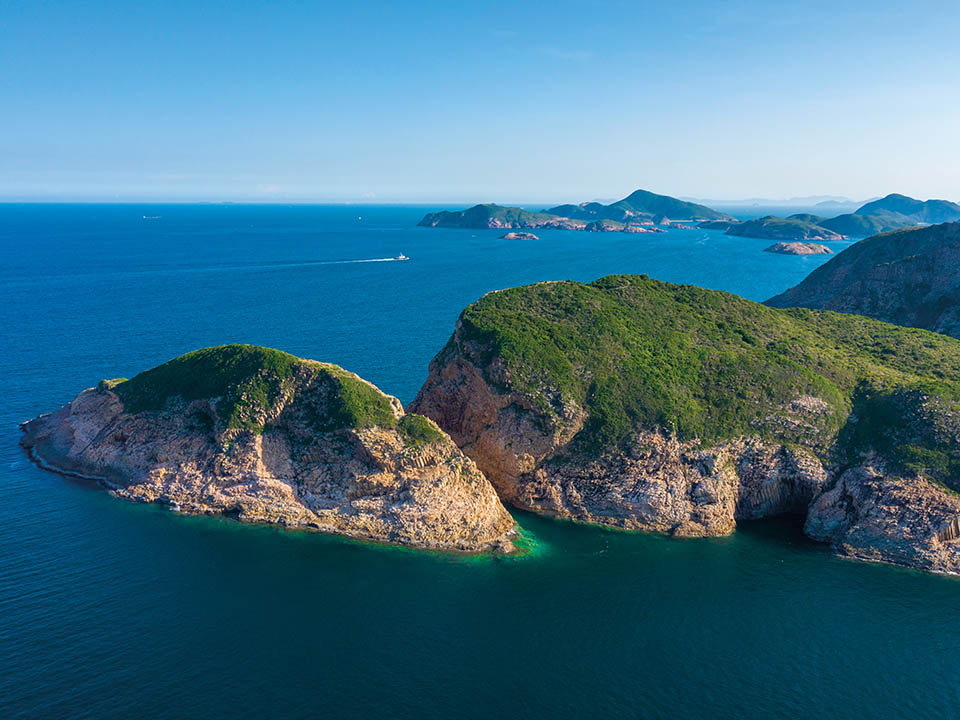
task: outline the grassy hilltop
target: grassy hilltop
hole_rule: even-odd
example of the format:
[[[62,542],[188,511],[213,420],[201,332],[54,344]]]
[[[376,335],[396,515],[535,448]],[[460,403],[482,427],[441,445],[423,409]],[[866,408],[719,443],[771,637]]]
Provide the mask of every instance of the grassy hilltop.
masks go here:
[[[119,396],[128,413],[161,412],[173,401],[187,403],[197,400],[211,400],[223,429],[262,432],[266,429],[265,419],[277,403],[291,400],[294,395],[308,385],[318,391],[313,423],[318,430],[329,431],[370,427],[398,428],[412,444],[418,444],[439,439],[440,435],[425,418],[413,414],[397,418],[389,397],[371,384],[336,365],[302,359],[281,351],[258,346],[234,344],[206,348],[185,354],[127,380],[102,381],[101,388],[111,390]]]
[[[586,409],[590,418],[579,439],[595,450],[617,444],[639,426],[655,426],[675,431],[681,439],[701,438],[708,441],[755,433],[809,446],[822,456],[839,451],[838,461],[869,449],[882,450],[889,459],[956,485],[960,479],[960,458],[956,412],[960,407],[960,342],[924,331],[902,328],[857,316],[799,309],[778,310],[722,292],[660,282],[641,276],[618,275],[585,284],[574,282],[543,283],[489,294],[462,312],[461,348],[466,348],[471,362],[488,370],[502,362],[496,377],[508,377],[506,390],[523,394],[546,415],[556,418],[556,393]],[[779,421],[792,402],[807,396],[824,402],[822,416],[809,428]]]

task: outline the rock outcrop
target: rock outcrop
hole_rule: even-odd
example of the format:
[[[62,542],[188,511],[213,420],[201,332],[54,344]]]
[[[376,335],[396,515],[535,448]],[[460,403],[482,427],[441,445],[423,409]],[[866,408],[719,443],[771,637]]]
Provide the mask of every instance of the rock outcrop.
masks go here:
[[[538,236],[532,233],[526,232],[509,232],[503,235],[502,235],[500,239],[517,240],[539,240]]]
[[[829,543],[841,554],[864,560],[885,562],[937,572],[960,573],[960,496],[922,478],[903,478],[893,469],[885,467],[880,460],[878,466],[868,463],[842,472],[830,489],[820,495],[810,507],[805,524],[805,533],[812,538]]]
[[[833,251],[825,245],[812,243],[790,242],[788,243],[780,242],[765,248],[765,251],[778,254],[801,255],[824,254],[833,254]]]
[[[332,365],[303,360],[276,351],[248,346],[225,346],[193,352],[127,381],[103,381],[55,412],[24,423],[22,443],[40,465],[49,469],[99,480],[117,496],[137,501],[164,503],[186,513],[230,515],[244,522],[269,523],[418,548],[472,552],[511,552],[516,526],[483,474],[431,420],[404,412],[399,402],[356,376]]]
[[[612,527],[689,537],[729,534],[738,521],[787,513],[808,514],[808,534],[834,544],[841,553],[941,572],[960,572],[957,535],[960,501],[956,464],[960,456],[960,424],[954,384],[930,395],[931,381],[960,371],[960,343],[859,318],[799,311],[776,311],[725,293],[659,283],[642,277],[616,276],[589,283],[547,283],[491,293],[465,310],[449,343],[431,364],[429,377],[409,409],[434,419],[489,478],[505,501],[529,511]],[[860,486],[858,503],[849,503],[845,488],[870,468],[884,467],[881,483]],[[880,521],[881,508],[899,503],[903,510]]]
[[[811,273],[802,283],[765,302],[774,307],[803,307],[859,314],[906,326],[919,327],[960,338],[960,223],[946,223],[940,225],[890,232],[857,242]]]

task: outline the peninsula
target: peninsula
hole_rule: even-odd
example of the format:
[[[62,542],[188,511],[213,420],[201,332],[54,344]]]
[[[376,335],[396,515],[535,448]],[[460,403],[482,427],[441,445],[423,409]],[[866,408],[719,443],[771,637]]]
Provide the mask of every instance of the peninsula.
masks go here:
[[[624,529],[649,531],[684,537],[727,534],[742,520],[795,512],[804,516],[807,535],[831,544],[839,554],[942,572],[960,572],[960,423],[960,341],[857,316],[802,310],[778,310],[725,293],[621,274],[589,283],[551,282],[489,293],[462,313],[453,336],[431,364],[429,377],[410,408],[435,420],[490,479],[503,499],[529,511]]]
[[[268,523],[332,533],[353,538],[437,550],[508,553],[515,549],[516,525],[481,472],[430,419],[404,412],[399,402],[357,376],[334,365],[301,359],[276,350],[246,345],[229,345],[194,351],[128,380],[106,380],[82,393],[58,411],[24,423],[22,443],[43,468],[98,480],[118,496],[136,501],[164,503],[186,513],[227,515],[243,522]]]

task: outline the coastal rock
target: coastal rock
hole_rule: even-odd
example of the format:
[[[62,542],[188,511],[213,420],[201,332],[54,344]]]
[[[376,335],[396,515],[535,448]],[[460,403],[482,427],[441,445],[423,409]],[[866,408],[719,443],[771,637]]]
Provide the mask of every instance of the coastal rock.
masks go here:
[[[833,254],[833,251],[825,245],[812,243],[790,242],[780,242],[765,248],[765,252],[794,255]]]
[[[501,236],[500,239],[517,240],[537,240],[540,238],[538,236],[532,233],[526,232],[510,232]]]
[[[960,409],[950,386],[937,395],[914,386],[925,377],[960,375],[960,345],[852,316],[773,310],[725,293],[663,283],[636,276],[611,276],[586,285],[569,282],[546,283],[490,293],[464,311],[448,344],[431,363],[429,377],[409,409],[433,418],[489,478],[504,501],[526,510],[606,526],[689,537],[728,534],[740,520],[810,512],[809,534],[837,546],[838,552],[940,572],[954,572],[953,545],[938,555],[922,550],[935,526],[940,543],[960,542],[950,529],[960,510],[945,487],[960,488],[955,471],[960,454]],[[882,466],[884,483],[871,491],[878,502],[903,502],[900,520],[887,528],[896,545],[866,542],[873,504],[844,505],[841,478],[849,485],[852,470]],[[831,512],[844,520],[830,524]]]
[[[864,560],[887,562],[932,571],[960,574],[960,495],[919,477],[901,477],[897,471],[883,466],[866,465],[853,468],[842,473],[833,487],[819,496],[809,508],[804,531],[812,538],[829,543],[841,554]]]
[[[47,469],[99,480],[117,496],[141,502],[159,502],[191,514],[224,514],[245,522],[268,523],[420,548],[474,552],[514,550],[515,524],[480,471],[432,421],[404,412],[398,401],[338,366],[299,359],[278,351],[248,346],[224,346],[190,353],[127,381],[107,381],[84,391],[60,410],[24,423],[22,443],[38,463]]]

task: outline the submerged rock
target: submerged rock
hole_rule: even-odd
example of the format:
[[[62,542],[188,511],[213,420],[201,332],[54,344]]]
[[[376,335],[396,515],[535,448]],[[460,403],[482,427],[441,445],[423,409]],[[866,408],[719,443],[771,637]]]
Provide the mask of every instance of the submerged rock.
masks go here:
[[[100,480],[118,496],[137,501],[165,503],[189,514],[228,514],[244,522],[271,523],[420,548],[474,552],[514,550],[515,524],[482,473],[433,422],[419,415],[405,414],[399,402],[357,376],[334,365],[310,361],[265,348],[231,345],[192,352],[129,380],[107,381],[84,391],[60,410],[24,423],[22,443],[38,463],[48,469]]]
[[[942,378],[960,378],[960,342],[852,316],[776,310],[725,293],[663,283],[636,276],[611,276],[586,285],[572,282],[543,283],[489,294],[463,311],[453,337],[431,364],[429,377],[409,409],[433,418],[482,469],[504,500],[525,510],[607,526],[685,536],[724,535],[740,520],[790,513],[809,514],[808,534],[832,543],[841,553],[944,572],[960,572],[960,542],[950,523],[960,517],[960,461],[960,383]],[[865,489],[863,503],[850,503],[840,486],[854,469],[882,467],[883,482]],[[873,513],[888,504],[903,506],[881,526]],[[823,521],[834,510],[843,522]]]

